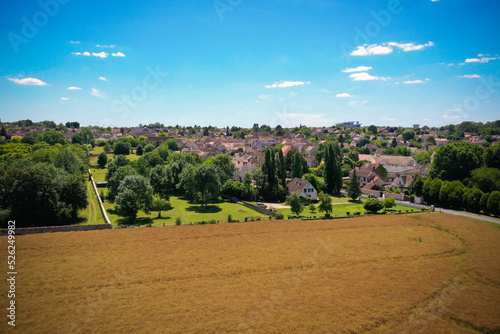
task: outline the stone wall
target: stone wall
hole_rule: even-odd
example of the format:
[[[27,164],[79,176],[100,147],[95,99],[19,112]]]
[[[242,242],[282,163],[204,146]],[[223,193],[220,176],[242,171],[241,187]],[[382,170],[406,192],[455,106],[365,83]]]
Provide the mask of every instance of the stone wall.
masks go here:
[[[248,202],[240,201],[238,203],[246,207],[256,211],[262,214],[269,216],[276,217],[276,213],[272,211],[266,209],[249,203]]]
[[[15,228],[15,235],[23,235],[45,233],[65,232],[80,231],[101,230],[110,229],[112,228],[111,224],[98,224],[94,225],[72,225],[56,226],[42,227],[20,228]],[[8,235],[8,229],[2,229],[1,236],[5,236]]]

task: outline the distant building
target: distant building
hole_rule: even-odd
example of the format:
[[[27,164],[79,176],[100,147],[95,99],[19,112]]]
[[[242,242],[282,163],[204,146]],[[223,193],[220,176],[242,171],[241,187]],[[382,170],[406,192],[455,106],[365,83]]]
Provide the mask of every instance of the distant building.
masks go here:
[[[288,195],[290,195],[294,193],[301,197],[305,198],[309,197],[313,200],[317,200],[317,190],[312,186],[310,182],[304,179],[296,178],[294,178],[291,182],[288,187]]]
[[[336,127],[344,127],[359,128],[361,127],[361,123],[358,122],[360,121],[348,121],[350,122],[346,122],[338,123],[337,122]]]

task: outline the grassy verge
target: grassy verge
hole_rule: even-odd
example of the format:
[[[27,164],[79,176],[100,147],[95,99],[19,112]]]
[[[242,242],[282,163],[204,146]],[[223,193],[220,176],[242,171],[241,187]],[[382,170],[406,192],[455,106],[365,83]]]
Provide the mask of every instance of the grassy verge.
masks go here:
[[[87,193],[89,204],[85,210],[80,210],[80,217],[84,219],[83,225],[101,224],[105,224],[104,218],[100,209],[97,197],[93,189],[91,182],[86,181]]]
[[[368,212],[363,208],[363,202],[357,203],[351,203],[336,205],[332,205],[332,213],[330,214],[332,217],[337,216],[347,216],[347,211],[353,216],[355,212],[359,212],[364,215]],[[307,218],[319,217],[323,217],[325,213],[320,213],[316,204],[316,212],[311,214],[309,207],[305,207],[303,211],[300,216]],[[397,205],[397,206],[389,210],[385,210],[389,213],[394,213],[399,211],[404,212],[420,212],[420,210]],[[285,217],[292,216],[296,215],[289,209],[279,209],[278,212],[282,213]]]

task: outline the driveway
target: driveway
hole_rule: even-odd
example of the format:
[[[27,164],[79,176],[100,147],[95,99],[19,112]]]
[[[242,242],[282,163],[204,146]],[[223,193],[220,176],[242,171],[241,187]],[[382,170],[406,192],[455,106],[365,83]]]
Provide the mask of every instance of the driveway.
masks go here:
[[[438,212],[442,212],[455,215],[462,216],[475,219],[489,222],[497,224],[500,224],[500,219],[488,216],[475,214],[467,212],[447,209],[441,208],[436,207],[435,211]],[[396,201],[399,204],[404,206],[416,208],[429,207],[429,206],[420,205],[406,202]]]

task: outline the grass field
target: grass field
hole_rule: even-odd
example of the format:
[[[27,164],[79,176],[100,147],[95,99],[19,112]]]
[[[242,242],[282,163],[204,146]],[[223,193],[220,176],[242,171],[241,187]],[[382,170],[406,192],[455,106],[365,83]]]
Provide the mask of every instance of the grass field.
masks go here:
[[[214,333],[218,332],[271,333],[478,333],[500,332],[500,229],[476,220],[438,213],[397,216],[377,216],[331,221],[273,221],[245,223],[60,233],[18,236],[16,240],[18,283],[16,287],[16,331],[26,333],[92,333]],[[7,308],[7,281],[3,280],[0,296],[3,310]],[[7,238],[0,238],[0,248],[7,250]],[[7,325],[4,320],[1,325],[5,333]]]
[[[153,226],[174,225],[177,218],[181,218],[182,224],[197,223],[197,222],[214,220],[222,222],[226,222],[229,214],[235,220],[244,221],[245,217],[268,219],[268,217],[244,206],[227,201],[222,201],[203,207],[199,204],[192,204],[180,197],[170,196],[170,202],[173,209],[161,212],[161,218],[158,218],[158,212],[153,212],[146,214],[141,211],[138,214],[136,224],[141,225],[152,224]],[[104,204],[109,218],[114,226],[126,222],[124,218],[118,214],[115,203],[110,203],[106,201]],[[99,192],[103,189],[104,193],[108,192],[106,188],[99,188]]]
[[[363,203],[347,203],[345,204],[340,204],[332,205],[332,212],[329,214],[332,216],[347,216],[347,211],[352,215],[356,212],[363,214],[368,213],[363,207]],[[316,209],[315,213],[311,213],[309,207],[305,207],[303,211],[299,216],[308,218],[315,217],[323,217],[326,213],[320,213],[316,204]],[[414,211],[416,212],[421,210],[414,209],[407,207],[396,205],[396,206],[386,211],[389,213],[392,213],[400,211],[403,212],[409,211],[410,212]],[[279,209],[278,212],[283,213],[286,219],[289,216],[297,216],[289,209]],[[341,201],[336,203],[342,203]]]

